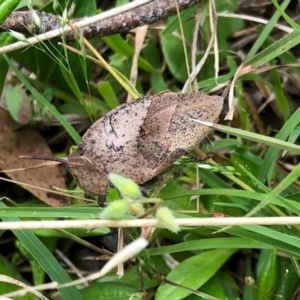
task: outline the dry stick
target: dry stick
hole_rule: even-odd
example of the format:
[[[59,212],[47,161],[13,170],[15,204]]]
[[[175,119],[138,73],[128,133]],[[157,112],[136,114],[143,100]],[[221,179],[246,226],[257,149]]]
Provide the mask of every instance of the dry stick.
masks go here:
[[[44,191],[54,193],[58,195],[66,196],[70,196],[70,194],[66,193],[59,192],[55,190],[43,188],[32,185],[18,181],[6,178],[0,176],[0,180],[8,182],[11,182],[17,184],[21,186],[26,186],[32,188],[33,188]],[[79,199],[84,201],[95,202],[95,201],[83,197],[75,196],[77,195],[72,195],[73,198]]]
[[[68,231],[67,231],[63,229],[55,229],[59,232],[69,239],[70,239],[86,247],[86,248],[90,248],[90,249],[100,253],[101,255],[109,257],[113,256],[114,253],[111,252],[102,248],[100,248],[91,243],[76,236]]]
[[[215,80],[217,80],[219,71],[219,51],[217,35],[217,13],[216,9],[215,0],[211,0],[209,3],[209,13],[211,17],[210,18],[210,24],[211,32],[214,32],[214,54],[215,60],[214,64],[215,74]]]
[[[195,23],[194,28],[192,45],[191,62],[192,72],[196,69],[196,65],[197,53],[200,51],[201,47],[201,39],[202,39],[200,31],[201,12],[202,10],[201,6],[199,3],[198,8],[195,17]],[[199,186],[199,168],[196,167],[196,187],[198,190]],[[199,194],[196,198],[197,207],[196,211],[199,212],[200,202],[200,197]],[[196,92],[198,89],[198,85],[196,77],[193,81],[194,89]]]
[[[201,15],[201,7],[199,4],[195,18],[195,23],[193,35],[192,48],[192,57],[191,57],[192,73],[196,68],[196,62],[197,52],[198,52],[201,45],[200,27]],[[196,78],[195,78],[193,82],[194,84],[194,90],[198,90],[198,84]]]
[[[178,5],[178,0],[173,0],[176,6],[177,13],[179,22],[180,34],[182,38],[182,43],[185,60],[186,64],[187,74],[188,78],[190,75],[190,67],[188,57],[186,42],[184,33],[183,26],[181,18],[179,4]],[[192,88],[190,83],[189,88],[189,90],[192,91]]]
[[[63,252],[58,249],[56,249],[55,252],[60,259],[71,269],[78,278],[84,278],[83,274],[81,272],[74,264]],[[84,287],[87,287],[89,283],[85,282],[83,283]],[[84,257],[83,259],[85,259]]]
[[[26,221],[0,222],[0,230],[6,230],[43,229],[77,228],[113,227],[162,227],[158,220],[154,219],[117,220],[85,220],[65,220],[62,222],[61,220],[53,221]],[[291,225],[300,224],[300,217],[230,217],[226,218],[179,218],[174,221],[181,227],[200,226],[231,226],[254,225]]]
[[[1,296],[0,295],[0,300],[5,299],[12,299],[6,297],[11,297],[16,295],[19,296],[25,295],[28,292],[34,295],[39,299],[44,300],[50,300],[44,296],[40,293],[39,293],[37,289],[38,287],[42,288],[49,287],[52,289],[57,287],[58,284],[56,283],[52,283],[44,285],[42,285],[34,287],[29,286],[22,282],[6,275],[0,274],[0,282],[5,282],[16,285],[17,286],[23,287],[23,288],[19,294],[19,291],[9,293],[5,295],[5,298]]]
[[[70,26],[61,26],[61,24],[57,26],[57,29],[51,30],[36,36],[28,38],[26,42],[20,41],[0,48],[0,54],[3,54],[9,52],[29,46],[45,40],[48,40],[54,38],[63,34],[66,34],[71,31]],[[127,11],[131,9],[135,8],[147,3],[151,2],[153,0],[138,0],[131,3],[121,6],[91,17],[84,19],[80,21],[76,22],[76,28],[80,28],[91,25],[114,16],[123,15]],[[41,25],[42,29],[44,24]]]
[[[148,27],[147,25],[136,29],[135,34],[135,38],[134,53],[132,61],[132,65],[130,75],[130,81],[132,85],[132,86],[136,87],[136,84],[138,76],[138,60],[140,56],[140,54],[144,46],[144,42],[147,34]],[[132,96],[129,92],[127,98],[126,102],[129,102],[133,100]]]
[[[123,228],[118,227],[118,249],[117,251],[118,253],[122,251],[124,247],[124,233]],[[122,262],[120,264],[119,262],[117,269],[118,267],[117,273],[116,273],[118,276],[120,278],[124,276],[124,266]]]
[[[152,24],[158,21],[169,17],[177,13],[176,6],[173,0],[156,0],[149,3],[149,0],[138,0],[122,6],[122,7],[113,9],[92,17],[79,19],[69,20],[78,28],[82,28],[83,36],[89,39],[96,36],[105,36],[127,32],[134,28],[142,26],[146,24]],[[67,33],[66,40],[73,40],[74,37],[69,26],[61,27],[61,20],[58,16],[36,11],[42,22],[42,30],[37,28],[32,18],[31,12],[27,11],[25,12],[15,12],[10,15],[2,25],[2,31],[13,30],[19,32],[23,32],[28,33],[27,27],[35,30],[35,34],[41,34],[28,39],[28,43],[24,42],[19,42],[0,48],[0,54],[6,53],[18,49],[32,45],[38,42],[60,36],[63,32]],[[178,7],[180,11],[185,10],[201,0],[178,0]]]
[[[195,69],[194,69],[185,83],[184,86],[181,91],[183,93],[187,93],[190,83],[195,80],[195,79],[202,68],[202,67],[206,61],[210,53],[210,51],[213,47],[216,37],[216,28],[213,29],[215,29],[212,33],[208,46],[203,56],[197,65]]]

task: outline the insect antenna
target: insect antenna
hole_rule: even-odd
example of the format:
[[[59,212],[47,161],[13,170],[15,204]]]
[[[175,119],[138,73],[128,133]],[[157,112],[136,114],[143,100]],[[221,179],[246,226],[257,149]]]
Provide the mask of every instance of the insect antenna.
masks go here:
[[[68,164],[68,161],[64,159],[60,158],[53,157],[47,156],[39,156],[41,155],[33,156],[27,155],[18,156],[21,157],[19,158],[30,159],[41,160],[54,161],[59,162],[64,164]]]

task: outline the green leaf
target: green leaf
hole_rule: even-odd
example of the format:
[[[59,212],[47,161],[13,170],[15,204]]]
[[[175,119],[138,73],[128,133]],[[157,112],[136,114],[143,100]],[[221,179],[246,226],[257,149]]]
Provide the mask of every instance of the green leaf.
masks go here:
[[[13,230],[13,232],[30,254],[40,265],[48,275],[52,281],[62,284],[71,282],[71,279],[52,254],[38,238],[29,230],[23,230]],[[82,299],[81,295],[75,286],[69,286],[71,287],[62,288],[58,289],[63,299],[66,300]],[[14,218],[2,217],[2,220],[6,222],[13,221],[22,221],[18,218]],[[0,201],[0,208],[5,207],[5,205]]]
[[[1,0],[0,3],[0,24],[2,24],[5,20],[17,6],[18,5],[20,1],[18,0]]]
[[[279,10],[276,10],[274,14],[270,20],[269,19],[268,23],[260,33],[259,37],[255,40],[255,42],[252,47],[247,56],[247,58],[248,60],[252,58],[257,52],[261,47],[265,41],[265,40],[269,38],[271,32],[274,28],[274,27],[277,23],[281,15]],[[281,7],[284,11],[291,1],[292,0],[286,0],[282,3]]]
[[[293,26],[293,29],[299,33],[300,33],[300,26],[294,21],[285,13],[283,8],[279,6],[278,2],[276,0],[272,0],[272,2],[275,6],[278,11],[279,11],[282,16],[287,22],[292,28]]]
[[[283,54],[292,48],[300,43],[300,36],[298,32],[297,31],[293,31],[287,35],[277,41],[276,41],[270,46],[256,55],[250,59],[246,60],[245,64],[250,65],[255,69],[267,63],[271,60]]]
[[[228,259],[236,250],[229,249],[227,250],[217,250],[207,251],[194,256],[189,258],[182,262],[177,266],[168,274],[166,278],[170,281],[188,288],[196,290],[209,280],[219,269]],[[183,289],[177,286],[173,286],[165,283],[162,283],[159,287],[156,293],[155,298],[157,300],[166,299],[170,299],[175,300],[182,299],[191,294],[191,292]]]
[[[130,299],[135,300],[142,299],[142,294],[139,290],[132,286],[124,283],[118,282],[113,282],[110,281],[106,282],[101,282],[93,283],[88,287],[81,291],[83,299],[86,300],[99,300],[97,299],[106,300],[126,300]]]
[[[93,16],[94,15],[97,13],[97,8],[96,1],[94,0],[88,0],[90,1],[82,0],[76,0],[76,5],[74,13],[74,16],[79,17]],[[71,5],[72,1],[70,1],[69,5]],[[62,2],[65,3],[65,1]]]
[[[259,181],[264,182],[267,176],[269,182],[273,176],[274,171],[277,160],[280,150],[275,148],[270,148],[266,153],[257,178],[258,178]],[[276,136],[277,141],[281,140],[283,141],[287,139],[288,137],[293,131],[298,126],[300,118],[300,108],[299,107],[294,113],[285,123]],[[287,150],[289,149],[284,149]]]
[[[186,190],[178,181],[174,181],[169,184],[161,191],[159,195],[162,199],[167,200],[171,200],[169,201],[165,201],[164,204],[165,205],[173,211],[194,210],[196,211],[197,207],[196,206],[196,201],[194,201],[190,202],[188,196],[182,196],[186,191]],[[178,195],[179,197],[174,202],[172,197],[168,197],[171,195]]]
[[[51,237],[66,238],[66,236],[64,232],[70,233],[77,236],[78,237],[82,237],[82,238],[86,237],[97,236],[105,235],[109,233],[111,231],[107,228],[103,227],[99,228],[95,228],[94,230],[88,231],[88,230],[84,228],[68,229],[64,231],[63,232],[52,229],[39,229],[31,230],[39,237]]]
[[[228,299],[225,294],[223,287],[222,287],[220,278],[218,275],[220,274],[216,274],[207,282],[202,286],[200,290],[201,292],[214,297],[224,300]],[[197,295],[191,295],[187,297],[186,300],[200,300],[205,299],[204,297],[200,297]]]
[[[279,149],[282,149],[290,151],[294,151],[298,153],[300,153],[300,146],[290,143],[286,142],[281,139],[281,135],[277,135],[276,138],[274,138],[254,133],[239,129],[226,126],[218,124],[213,124],[213,127],[220,131],[249,140],[266,144],[267,145],[275,147]],[[290,126],[296,126],[298,123],[292,123],[291,119],[295,122],[295,118],[291,117],[282,129],[289,126],[289,129],[293,131],[294,127],[291,128]],[[298,109],[294,114],[293,116],[299,116],[300,114],[300,109]],[[192,119],[196,122],[199,120],[197,120]]]
[[[280,250],[298,259],[300,258],[300,239],[297,237],[282,233],[270,228],[265,227],[256,225],[251,225],[253,226],[248,226],[232,227],[226,230],[226,232],[242,237],[261,242],[266,244],[278,250]]]
[[[267,298],[265,297],[272,298],[274,295],[274,291],[275,293],[274,287],[275,287],[278,280],[278,258],[277,254],[275,250],[265,250],[261,252],[259,261],[257,266],[262,268],[261,269],[258,275],[258,280],[257,284],[259,292],[258,295],[258,300],[263,300]],[[262,257],[263,261],[261,263],[260,260]]]
[[[227,297],[226,300],[229,299],[240,299],[240,295],[238,291],[240,287],[237,284],[236,278],[234,278],[235,276],[235,274],[230,273],[232,272],[224,271],[219,271],[217,275],[222,285]]]
[[[168,24],[165,29],[161,32],[162,38],[166,38],[170,36],[173,32],[178,30],[180,25],[179,24],[179,20],[178,16],[173,16],[175,17],[170,18]],[[188,9],[180,13],[180,18],[182,23],[184,24],[190,17],[194,15],[197,9],[197,6],[193,6]]]
[[[278,256],[279,264],[278,262],[278,267],[280,276],[278,284],[276,291],[276,295],[281,295],[281,299],[284,300],[288,300],[292,299],[292,295],[296,292],[299,282],[299,277],[297,274],[297,268],[299,269],[298,263],[297,259]]]
[[[17,248],[24,259],[28,260],[28,261],[30,264],[32,272],[33,281],[33,285],[36,285],[43,284],[45,280],[45,273],[41,266],[39,264],[31,255],[24,246],[20,240],[17,240],[15,244],[16,244],[16,248]],[[57,244],[58,243],[54,244],[57,245]]]
[[[228,52],[226,51],[230,51],[232,47],[228,41],[235,33],[244,28],[245,24],[245,21],[241,19],[235,18],[222,17],[218,17],[217,24],[217,30],[218,46],[221,51],[219,53],[220,59],[222,60]],[[240,3],[240,0],[232,0],[230,1],[216,1],[216,7],[218,12],[225,12],[225,10],[228,14],[236,12],[236,6]],[[207,27],[210,27],[210,20],[209,15],[206,22]],[[210,38],[210,34],[206,39]]]
[[[245,278],[245,283],[243,289],[242,296],[243,294],[243,300],[253,299],[257,299],[257,291],[256,287],[253,286],[253,281],[255,284],[253,268],[254,267],[252,263],[251,256],[248,254],[245,259],[246,259],[246,263]]]
[[[188,74],[187,73],[187,67],[185,61],[186,61],[185,56],[183,45],[183,41],[180,37],[180,35],[177,31],[177,35],[168,35],[167,37],[161,36],[161,42],[163,54],[169,69],[172,74],[178,81],[183,82],[187,79]],[[184,33],[188,35],[185,36],[188,41],[192,39],[191,35],[192,35],[194,24],[194,20],[188,20],[183,24],[184,28]],[[188,55],[188,61],[190,61],[190,46],[186,44]],[[183,62],[179,64],[178,62]]]
[[[21,72],[19,72],[10,60],[5,54],[4,56],[5,58],[10,67],[14,70],[15,73],[22,82],[26,87],[32,94],[39,103],[48,108],[51,113],[60,121],[62,125],[65,129],[70,135],[77,144],[79,143],[80,139],[81,139],[79,135],[70,123],[58,112],[56,108],[49,103],[44,97],[42,94],[38,93],[38,92],[29,82]]]
[[[211,249],[232,249],[236,248],[245,249],[249,248],[254,249],[269,249],[272,247],[263,243],[241,238],[231,237],[233,238],[217,238],[199,239],[191,241],[187,241],[167,246],[160,246],[162,247],[148,249],[149,254],[152,256],[176,253],[186,251],[195,251]]]
[[[92,71],[92,62],[84,57],[84,58],[77,54],[67,50],[62,46],[52,41],[46,41],[30,47],[24,51],[23,49],[15,51],[11,54],[14,59],[19,62],[21,66],[31,71],[37,76],[36,81],[46,83],[54,89],[60,90],[69,95],[72,94],[76,95],[76,101],[78,99],[82,100],[83,107],[85,103],[83,100],[83,94],[89,94],[89,86],[88,82]],[[82,17],[96,14],[96,5],[95,0],[91,0],[87,2],[83,0],[77,0],[74,15],[74,17]],[[54,12],[52,0],[43,8],[43,12],[48,13],[52,13],[56,15],[61,15],[63,10],[66,6],[70,7],[72,1],[63,1],[59,0],[59,10]],[[81,46],[76,41],[71,44],[75,48],[80,48]],[[94,40],[89,41],[96,47],[96,41]]]
[[[0,274],[9,276],[10,277],[25,283],[28,284],[24,278],[19,274],[15,266],[8,261],[1,255],[0,256]],[[0,282],[0,295],[15,291],[19,289],[19,287],[13,284],[5,282]],[[18,300],[36,300],[36,297],[28,295],[18,298]]]
[[[119,35],[115,35],[107,37],[102,37],[102,39],[114,52],[122,55],[126,57],[127,58],[133,56],[134,52],[134,49]],[[148,61],[141,57],[139,57],[138,60],[138,66],[142,69],[150,73],[154,73],[156,71]]]
[[[0,216],[9,217],[36,218],[37,216],[40,218],[48,218],[53,219],[58,218],[69,219],[67,218],[88,219],[98,219],[99,212],[103,211],[98,207],[89,207],[85,206],[79,207],[74,206],[70,207],[45,207],[0,207]]]
[[[99,83],[98,88],[99,92],[104,99],[109,108],[112,109],[118,106],[119,104],[118,98],[111,85],[108,81],[104,82]]]
[[[2,95],[4,83],[5,83],[7,72],[9,67],[3,55],[0,55],[0,96]],[[0,33],[0,47],[10,44],[14,41],[14,39],[10,34],[6,33],[2,33],[1,35]]]
[[[245,173],[250,177],[251,177],[254,182],[256,181],[256,184],[262,188],[263,188],[268,192],[265,196],[262,202],[258,204],[258,205],[245,215],[246,216],[251,216],[255,214],[261,209],[268,204],[272,202],[274,198],[278,198],[281,202],[285,204],[286,207],[290,209],[290,211],[294,212],[300,215],[300,211],[299,211],[298,207],[294,206],[293,203],[287,201],[282,197],[280,197],[280,193],[290,185],[296,180],[299,178],[300,174],[300,165],[297,165],[293,170],[293,171],[286,176],[277,186],[277,187],[272,190],[270,190],[266,187],[264,188],[262,183],[261,183],[251,174],[243,167],[241,165],[241,168],[243,168]]]
[[[271,59],[269,63],[270,66],[275,66],[270,71],[272,78],[273,85],[273,89],[275,96],[275,100],[278,107],[278,110],[282,116],[285,122],[287,120],[290,115],[290,109],[289,105],[290,105],[285,94],[284,88],[280,77],[279,71],[276,67],[275,69],[276,63],[274,59]],[[267,39],[263,46],[264,46],[264,48],[273,44],[273,40]]]
[[[6,91],[6,102],[9,112],[14,120],[18,123],[21,124],[26,124],[31,120],[32,116],[32,108],[30,100],[28,96],[24,90],[19,86],[14,86],[16,87],[9,86]]]

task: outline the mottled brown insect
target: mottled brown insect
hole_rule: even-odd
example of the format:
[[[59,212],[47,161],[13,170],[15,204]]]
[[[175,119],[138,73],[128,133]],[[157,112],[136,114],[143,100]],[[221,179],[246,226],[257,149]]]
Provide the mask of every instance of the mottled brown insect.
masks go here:
[[[78,184],[86,193],[103,197],[109,191],[110,183],[107,177],[108,173],[113,172],[133,180],[138,184],[144,184],[158,175],[184,154],[193,149],[200,141],[204,139],[211,129],[191,120],[191,118],[206,121],[216,122],[223,108],[223,98],[218,96],[212,96],[199,92],[193,92],[189,94],[178,94],[170,92],[165,92],[154,96],[145,96],[135,101],[118,106],[100,119],[84,134],[77,150],[65,160],[43,157],[26,157],[38,159],[57,160],[67,165],[76,179]]]

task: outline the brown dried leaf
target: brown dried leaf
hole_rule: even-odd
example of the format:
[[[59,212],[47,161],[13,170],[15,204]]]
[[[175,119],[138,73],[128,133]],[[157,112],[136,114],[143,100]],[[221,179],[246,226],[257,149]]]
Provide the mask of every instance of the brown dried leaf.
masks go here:
[[[143,47],[146,35],[148,29],[148,25],[145,25],[136,29],[135,43],[135,47],[132,65],[130,77],[130,81],[134,87],[136,84],[138,73],[138,59],[140,55],[140,53]],[[126,102],[129,102],[133,100],[131,95],[129,93]]]
[[[23,188],[29,191],[38,198],[49,205],[54,206],[64,206],[69,205],[69,200],[67,196],[59,195],[52,192],[53,186],[65,189],[65,182],[58,165],[49,165],[36,168],[33,167],[41,164],[39,162],[20,158],[21,155],[40,155],[53,156],[44,138],[37,132],[29,128],[19,128],[19,125],[13,121],[8,112],[0,108],[0,167],[3,171],[8,170],[24,168],[25,170],[5,173],[13,180],[32,185],[34,187],[23,186]],[[50,190],[48,191],[40,190],[36,188],[42,188]]]

